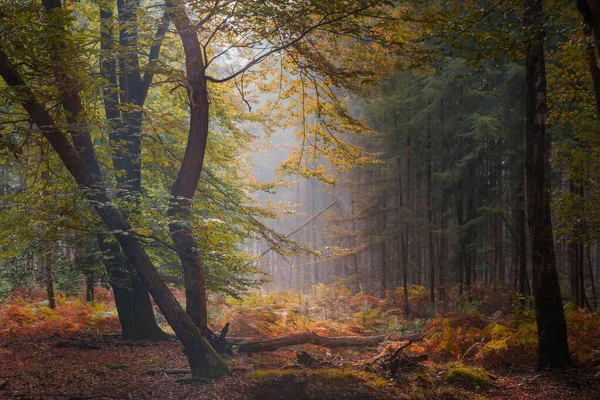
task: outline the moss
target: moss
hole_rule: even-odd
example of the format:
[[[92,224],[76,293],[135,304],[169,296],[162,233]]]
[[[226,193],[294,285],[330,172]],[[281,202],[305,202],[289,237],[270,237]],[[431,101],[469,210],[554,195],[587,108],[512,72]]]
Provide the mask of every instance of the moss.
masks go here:
[[[298,371],[285,370],[277,369],[258,369],[248,373],[248,377],[255,380],[259,380],[276,378],[287,375],[291,375],[295,372],[300,372]]]
[[[104,364],[105,367],[111,370],[129,369],[130,368],[129,365],[125,364],[113,363],[114,362],[109,362]]]
[[[484,386],[490,385],[490,377],[488,373],[481,368],[458,364],[451,364],[444,376],[444,380],[449,383],[456,384],[460,384]]]
[[[252,379],[259,380],[276,378],[287,375],[295,375],[301,373],[306,373],[308,377],[331,381],[337,381],[358,380],[372,387],[383,387],[387,386],[389,382],[384,378],[375,374],[369,373],[364,371],[360,371],[348,369],[328,368],[322,368],[309,371],[294,370],[264,369],[259,369],[248,373],[248,376]]]
[[[375,388],[380,388],[385,387],[389,385],[389,381],[383,377],[375,376],[367,382],[368,385]]]
[[[378,375],[366,372],[367,371],[360,371],[348,369],[325,368],[311,371],[310,376],[321,377],[330,380],[352,380],[352,379],[361,381],[372,387],[383,387],[387,386],[389,382],[384,378]]]
[[[157,364],[164,365],[168,364],[168,360],[166,358],[160,357],[151,357],[149,358],[140,360],[139,363],[150,364]]]

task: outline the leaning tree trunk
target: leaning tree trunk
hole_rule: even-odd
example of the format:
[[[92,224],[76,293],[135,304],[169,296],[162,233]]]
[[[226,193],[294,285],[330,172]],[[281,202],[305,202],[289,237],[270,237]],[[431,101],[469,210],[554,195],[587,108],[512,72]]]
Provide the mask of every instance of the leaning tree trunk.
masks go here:
[[[565,368],[572,365],[567,342],[567,332],[555,259],[550,206],[550,172],[549,159],[550,141],[545,131],[546,107],[546,80],[544,50],[545,32],[543,26],[543,0],[527,0],[524,18],[524,27],[527,40],[526,60],[527,80],[526,113],[526,179],[528,222],[532,246],[533,288],[536,305],[536,319],[538,331],[539,347],[538,369]]]
[[[84,189],[86,196],[104,223],[113,233],[127,257],[152,295],[156,303],[184,346],[193,376],[215,378],[230,374],[227,367],[179,304],[177,300],[154,266],[138,240],[130,234],[132,227],[110,200],[101,186],[62,131],[58,128],[44,106],[40,104],[20,76],[4,52],[0,51],[0,74],[9,86],[17,89],[22,106],[56,152],[77,183]]]

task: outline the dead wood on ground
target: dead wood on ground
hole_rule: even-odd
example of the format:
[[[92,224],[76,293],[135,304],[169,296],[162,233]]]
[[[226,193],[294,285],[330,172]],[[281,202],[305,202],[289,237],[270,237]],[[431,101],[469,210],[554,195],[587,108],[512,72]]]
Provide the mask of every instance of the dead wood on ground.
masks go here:
[[[278,338],[246,342],[240,345],[238,351],[242,353],[246,353],[250,354],[259,352],[272,351],[285,347],[303,344],[312,344],[329,348],[346,347],[365,347],[377,345],[388,338],[384,335],[363,337],[359,336],[331,337],[320,336],[313,332],[306,332],[308,333],[296,334]],[[417,335],[411,335],[401,338],[396,338],[393,340],[409,340],[414,341],[423,339],[423,335],[419,334]]]

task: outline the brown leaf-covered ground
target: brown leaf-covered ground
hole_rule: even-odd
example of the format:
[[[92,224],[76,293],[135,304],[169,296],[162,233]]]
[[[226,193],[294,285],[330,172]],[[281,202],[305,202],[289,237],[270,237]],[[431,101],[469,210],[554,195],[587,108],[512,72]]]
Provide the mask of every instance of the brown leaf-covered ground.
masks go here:
[[[162,372],[152,375],[147,374],[148,370],[186,369],[186,360],[179,342],[125,342],[115,335],[96,336],[80,335],[72,338],[56,337],[45,339],[5,343],[0,349],[0,398],[5,399],[225,399],[490,399],[600,399],[600,384],[588,372],[539,374],[532,370],[510,371],[492,371],[495,379],[484,388],[473,384],[450,384],[444,380],[444,366],[429,361],[418,366],[408,365],[400,370],[392,380],[385,371],[374,367],[367,371],[365,365],[379,353],[377,349],[361,350],[345,349],[331,350],[310,346],[299,346],[320,361],[320,366],[307,368],[297,365],[295,348],[250,356],[236,355],[227,360],[232,368],[232,376],[204,384],[183,384],[175,382],[186,375],[169,375]]]

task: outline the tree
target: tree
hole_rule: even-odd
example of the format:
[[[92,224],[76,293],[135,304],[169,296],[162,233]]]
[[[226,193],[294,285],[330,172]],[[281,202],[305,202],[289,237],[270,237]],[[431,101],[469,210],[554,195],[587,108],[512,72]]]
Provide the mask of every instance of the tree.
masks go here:
[[[550,140],[546,134],[546,79],[544,49],[545,33],[543,15],[543,0],[529,0],[525,2],[524,26],[527,39],[526,62],[527,79],[526,122],[527,133],[526,148],[526,178],[528,222],[532,246],[533,290],[536,301],[536,320],[538,329],[539,349],[538,369],[565,368],[572,366],[567,341],[567,330],[562,303],[554,250],[550,205],[550,169],[549,162]]]

